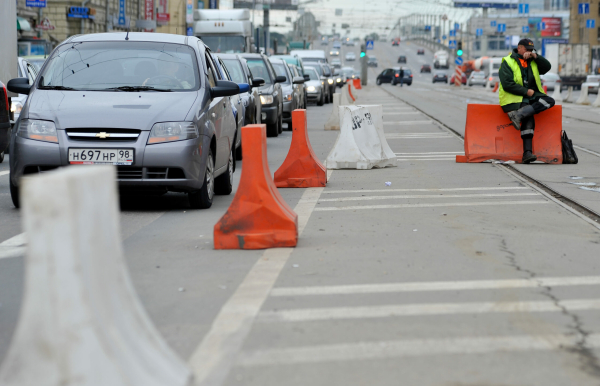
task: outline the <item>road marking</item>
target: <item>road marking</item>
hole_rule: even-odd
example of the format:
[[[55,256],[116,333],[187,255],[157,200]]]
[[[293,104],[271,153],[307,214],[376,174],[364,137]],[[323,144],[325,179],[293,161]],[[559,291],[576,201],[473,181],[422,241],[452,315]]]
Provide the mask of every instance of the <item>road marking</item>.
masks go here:
[[[0,243],[0,259],[7,258],[11,258],[20,256],[24,255],[26,242],[25,233],[21,233]]]
[[[398,158],[397,160],[402,162],[411,161],[451,161],[455,162],[455,158],[424,158],[412,159],[408,159]]]
[[[0,176],[8,175],[10,172],[11,171],[0,171]]]
[[[352,211],[361,210],[384,209],[420,208],[439,207],[485,206],[506,205],[521,205],[544,204],[548,204],[550,201],[540,200],[530,200],[526,201],[491,201],[487,202],[465,203],[458,202],[456,203],[439,203],[417,204],[404,204],[357,206],[335,207],[327,207],[315,208],[314,211],[333,211],[354,210]]]
[[[265,250],[232,296],[222,308],[212,324],[211,328],[189,359],[189,363],[195,375],[196,385],[218,385],[222,383],[228,374],[243,343],[251,328],[253,322],[294,248],[276,248]],[[324,188],[307,188],[294,210],[298,215],[298,235],[301,235],[307,223]]]
[[[553,301],[496,302],[448,303],[414,304],[355,307],[342,307],[320,308],[282,310],[261,312],[257,320],[261,322],[299,322],[346,319],[363,319],[393,317],[435,315],[477,314],[502,313],[561,312],[565,309],[572,311],[595,310],[600,309],[600,299],[576,299],[560,301],[557,304]]]
[[[494,187],[479,187],[457,188],[436,188],[430,189],[426,188],[400,189],[392,189],[362,190],[336,190],[324,191],[323,194],[334,194],[357,193],[371,193],[404,192],[434,192],[457,191],[474,191],[497,190],[532,190],[528,187],[516,186],[504,187],[500,187],[496,186]]]
[[[433,121],[429,120],[424,121],[420,120],[418,121],[405,121],[387,122],[383,122],[384,125],[400,125],[419,124],[433,124]]]
[[[273,297],[286,296],[338,295],[382,293],[416,292],[427,291],[448,291],[494,289],[507,289],[587,285],[600,285],[600,276],[580,276],[578,277],[553,277],[526,279],[488,280],[458,281],[418,282],[393,283],[371,284],[303,287],[284,287],[274,288],[269,295]]]
[[[261,350],[252,352],[242,353],[238,365],[246,367],[272,365],[287,365],[291,364],[370,360],[393,358],[461,354],[480,354],[502,352],[545,351],[576,348],[581,339],[580,335],[560,335],[534,335],[482,337],[449,338],[441,339],[419,339],[388,341],[351,343]],[[586,336],[586,348],[600,348],[600,334],[591,334]]]
[[[428,195],[404,195],[382,196],[370,196],[348,197],[344,197],[321,199],[318,202],[333,202],[356,201],[383,200],[392,199],[420,199],[427,198],[431,199],[460,198],[473,198],[496,197],[534,196],[541,196],[541,194],[534,192],[524,192],[522,193],[492,193],[474,194]]]

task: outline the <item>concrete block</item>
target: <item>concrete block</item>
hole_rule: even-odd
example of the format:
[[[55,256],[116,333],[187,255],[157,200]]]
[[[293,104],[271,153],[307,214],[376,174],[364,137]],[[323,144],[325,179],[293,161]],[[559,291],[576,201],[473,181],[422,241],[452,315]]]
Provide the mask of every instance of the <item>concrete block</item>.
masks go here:
[[[333,96],[333,107],[330,116],[328,120],[324,126],[324,130],[340,130],[340,126],[339,109],[342,93],[335,93]]]

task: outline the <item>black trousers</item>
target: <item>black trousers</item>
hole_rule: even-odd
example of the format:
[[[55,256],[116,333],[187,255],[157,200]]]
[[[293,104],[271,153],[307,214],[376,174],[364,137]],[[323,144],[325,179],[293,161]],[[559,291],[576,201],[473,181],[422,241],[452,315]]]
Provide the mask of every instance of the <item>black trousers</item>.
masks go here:
[[[547,95],[542,97],[538,97],[529,101],[529,103],[523,102],[520,107],[523,107],[529,104],[533,107],[535,115],[549,109],[555,105],[555,100]],[[535,128],[535,124],[534,115],[533,115],[522,120],[521,129],[521,137],[524,139],[533,138]]]

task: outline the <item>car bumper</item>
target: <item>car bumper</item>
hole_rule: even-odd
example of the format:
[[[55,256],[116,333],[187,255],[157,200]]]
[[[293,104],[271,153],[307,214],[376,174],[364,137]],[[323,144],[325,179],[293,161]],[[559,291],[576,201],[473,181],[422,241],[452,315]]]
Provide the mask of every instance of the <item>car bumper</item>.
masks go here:
[[[264,118],[263,120],[261,116],[261,122],[267,124],[273,124],[277,123],[278,117],[278,110],[276,106],[264,106],[263,104],[261,111]]]
[[[282,111],[283,118],[283,122],[286,123],[291,123],[292,119],[291,112],[292,114],[293,101],[287,101],[283,103],[283,113]]]
[[[149,135],[149,131],[143,131],[135,142],[128,142],[78,141],[69,139],[64,130],[59,130],[59,144],[45,142],[16,137],[14,141],[14,147],[13,164],[11,161],[11,176],[13,184],[18,184],[20,177],[40,173],[60,167],[69,166],[68,157],[68,148],[91,148],[98,149],[107,148],[132,149],[134,153],[134,163],[130,165],[117,166],[117,181],[120,187],[126,189],[176,191],[186,192],[200,189],[203,185],[207,152],[202,150],[210,148],[210,138],[203,135],[194,139],[150,145],[146,144]],[[72,165],[84,167],[89,165]]]
[[[320,90],[316,90],[318,91],[311,92],[307,92],[307,97],[308,101],[319,101],[321,97],[322,91]]]

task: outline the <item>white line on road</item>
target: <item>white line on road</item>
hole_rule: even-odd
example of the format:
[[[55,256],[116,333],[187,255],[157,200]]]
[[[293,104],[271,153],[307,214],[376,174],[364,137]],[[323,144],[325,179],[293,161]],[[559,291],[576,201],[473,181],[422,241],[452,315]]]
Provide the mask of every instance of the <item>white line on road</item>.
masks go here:
[[[6,240],[0,244],[0,259],[7,258],[11,258],[21,256],[24,254],[26,242],[25,233],[21,233],[11,238]]]
[[[349,285],[302,287],[286,287],[274,288],[270,295],[275,297],[282,296],[339,295],[381,293],[437,291],[479,290],[484,289],[506,289],[587,285],[600,285],[600,276],[581,276],[577,277],[553,277],[526,279],[488,280],[421,282],[390,283]]]
[[[478,187],[456,188],[437,188],[429,189],[425,188],[401,189],[388,189],[366,190],[336,190],[324,191],[323,194],[334,194],[357,193],[376,193],[399,192],[434,192],[457,191],[470,191],[503,190],[531,190],[529,187],[515,186],[503,187],[495,186],[493,187]]]
[[[8,175],[10,172],[11,171],[0,171],[0,176]]]
[[[523,205],[544,204],[548,204],[550,201],[538,200],[530,200],[526,201],[494,201],[470,203],[464,203],[460,202],[454,203],[440,203],[418,204],[403,204],[381,205],[350,206],[342,207],[325,207],[315,208],[315,211],[333,211],[354,210],[352,211],[361,210],[384,209],[422,208],[437,207],[458,207],[485,206],[508,205]]]
[[[352,343],[263,350],[245,353],[241,356],[238,365],[243,366],[285,365],[305,363],[315,363],[368,360],[407,357],[460,354],[480,354],[502,352],[537,351],[541,350],[545,351],[575,348],[582,336],[574,335],[523,335],[517,336],[475,337],[436,339],[423,339]],[[600,334],[591,334],[586,337],[586,346],[590,348],[600,347]]]
[[[433,121],[429,120],[424,121],[420,120],[418,121],[407,121],[387,122],[383,122],[384,125],[400,125],[419,124],[433,124]]]
[[[221,309],[219,313],[213,322],[211,328],[189,359],[189,363],[195,375],[197,385],[220,385],[228,374],[257,314],[294,249],[290,248],[275,248],[266,250],[255,264],[234,293]],[[298,236],[300,236],[307,223],[324,188],[310,188],[305,190],[294,210],[298,215]]]
[[[431,199],[460,198],[473,198],[496,197],[537,196],[541,196],[541,194],[534,192],[523,192],[521,193],[487,193],[479,194],[435,195],[432,194],[428,195],[404,195],[382,196],[370,196],[348,197],[344,197],[321,199],[318,202],[333,202],[356,201],[382,200],[393,199],[425,199],[423,198]]]

